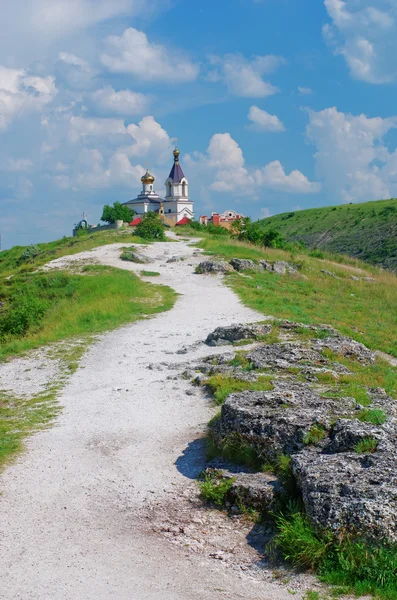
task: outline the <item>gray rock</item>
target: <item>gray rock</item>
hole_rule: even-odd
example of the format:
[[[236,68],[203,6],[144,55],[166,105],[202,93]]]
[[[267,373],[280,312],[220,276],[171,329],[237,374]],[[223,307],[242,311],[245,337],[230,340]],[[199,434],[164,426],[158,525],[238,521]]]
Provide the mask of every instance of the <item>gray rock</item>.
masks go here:
[[[278,261],[273,264],[273,271],[278,274],[283,275],[285,275],[287,271],[287,263],[286,263],[283,261]]]
[[[235,271],[233,268],[228,262],[224,261],[206,260],[208,261],[201,262],[196,268],[196,273],[200,274],[215,273],[219,273],[223,274]]]
[[[322,268],[320,272],[330,277],[335,278],[339,278],[336,274],[328,270],[323,269]]]
[[[275,367],[282,369],[288,369],[292,367],[296,367],[313,363],[318,366],[330,364],[329,362],[319,351],[303,346],[299,343],[287,342],[268,345],[263,345],[247,353],[247,358],[257,369]]]
[[[321,453],[315,448],[308,448],[292,457],[292,468],[303,497],[305,508],[309,518],[315,526],[328,528],[334,531],[340,531],[350,527],[370,539],[397,542],[397,521],[395,517],[397,506],[397,481],[396,477],[397,459],[396,453],[378,451],[373,454],[342,453],[332,454]]]
[[[222,408],[221,417],[214,426],[212,432],[215,440],[219,445],[232,434],[239,434],[248,443],[252,445],[258,455],[272,461],[280,454],[292,454],[304,449],[303,439],[313,425],[321,425],[326,430],[331,430],[334,419],[348,415],[352,416],[356,415],[356,404],[353,398],[337,399],[323,398],[309,385],[290,378],[277,380],[273,391],[267,392],[245,392],[230,394]]]
[[[258,266],[254,261],[247,259],[243,259],[233,258],[230,262],[230,263],[235,270],[241,272],[241,271],[250,270],[258,270]]]
[[[206,345],[213,346],[227,345],[237,341],[248,339],[258,339],[258,337],[268,334],[271,330],[271,325],[263,324],[250,324],[248,325],[234,325],[226,327],[219,327],[213,332],[208,335],[205,341]]]
[[[339,335],[328,337],[322,340],[317,340],[313,347],[317,350],[320,351],[326,348],[336,353],[348,358],[353,358],[364,364],[373,364],[375,361],[375,354],[364,345],[345,336]]]
[[[265,260],[261,260],[259,263],[259,267],[263,269],[264,270],[269,271],[273,271],[273,266],[272,264]]]
[[[227,499],[230,503],[253,508],[262,512],[265,510],[272,510],[276,505],[277,497],[283,488],[275,475],[268,473],[263,473],[253,472],[247,468],[241,466],[237,466],[220,459],[214,459],[209,463],[205,473],[211,476],[216,472],[218,477],[229,480],[234,479],[233,483],[228,495]]]
[[[184,260],[184,258],[179,256],[174,256],[170,258],[165,262],[168,263],[173,263],[180,262]]]

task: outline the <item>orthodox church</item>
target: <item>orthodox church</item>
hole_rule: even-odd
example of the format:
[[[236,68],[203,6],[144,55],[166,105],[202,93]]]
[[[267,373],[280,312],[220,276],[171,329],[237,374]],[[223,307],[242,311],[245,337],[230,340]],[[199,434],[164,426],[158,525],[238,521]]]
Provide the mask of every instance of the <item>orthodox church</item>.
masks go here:
[[[195,204],[189,199],[188,192],[188,181],[185,176],[179,162],[180,152],[177,147],[173,150],[174,162],[169,175],[165,183],[166,191],[165,198],[160,197],[154,189],[154,176],[147,170],[141,179],[143,186],[142,192],[135,199],[122,203],[135,211],[138,215],[142,215],[150,211],[156,212],[167,222],[171,225],[175,225],[184,219],[192,220],[194,217],[193,209]]]

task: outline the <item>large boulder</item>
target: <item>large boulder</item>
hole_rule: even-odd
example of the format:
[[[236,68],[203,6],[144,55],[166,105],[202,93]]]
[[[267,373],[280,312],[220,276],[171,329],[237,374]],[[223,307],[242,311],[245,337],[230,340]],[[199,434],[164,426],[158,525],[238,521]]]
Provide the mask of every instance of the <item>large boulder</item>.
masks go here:
[[[267,334],[271,331],[271,325],[265,324],[239,324],[225,327],[219,327],[207,336],[205,343],[210,346],[228,345],[241,340],[252,339],[256,339]]]
[[[227,262],[222,260],[208,260],[200,263],[196,268],[196,273],[201,274],[216,273],[225,274],[234,271],[233,267]]]

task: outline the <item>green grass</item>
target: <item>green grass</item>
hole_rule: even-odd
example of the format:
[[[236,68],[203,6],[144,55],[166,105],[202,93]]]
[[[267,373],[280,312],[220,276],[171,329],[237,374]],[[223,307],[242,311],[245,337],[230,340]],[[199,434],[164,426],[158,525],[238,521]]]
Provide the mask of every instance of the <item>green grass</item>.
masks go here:
[[[378,440],[375,439],[370,437],[367,437],[361,441],[355,446],[354,450],[358,453],[374,453],[377,449],[378,444]]]
[[[208,237],[201,240],[198,245],[210,253],[222,256],[227,259],[234,257],[242,258],[292,261],[301,265],[298,277],[282,276],[269,272],[251,272],[249,277],[243,277],[236,272],[227,276],[228,283],[246,305],[268,316],[310,324],[326,323],[333,326],[343,333],[365,344],[371,349],[383,351],[397,357],[397,341],[394,333],[397,328],[397,312],[394,308],[397,302],[397,279],[395,275],[379,270],[358,261],[352,261],[356,270],[351,271],[351,265],[332,265],[326,261],[311,257],[304,253],[292,255],[287,251],[261,248],[248,243],[222,238]],[[374,276],[377,282],[372,284],[363,281],[355,282],[349,277],[353,274],[363,276]],[[338,272],[342,279],[331,278],[320,272],[323,268]]]
[[[21,275],[4,282],[0,290],[0,297],[5,304],[1,310],[2,327],[6,321],[10,321],[10,333],[3,332],[0,353],[0,359],[54,342],[76,336],[90,335],[112,329],[124,324],[155,313],[170,309],[175,301],[176,294],[169,288],[144,282],[132,273],[110,267],[90,266],[85,268],[85,276],[57,272]],[[24,316],[24,328],[18,328]]]
[[[246,381],[229,376],[218,374],[210,377],[202,384],[213,394],[215,401],[218,405],[222,405],[230,394],[247,390],[254,391],[269,391],[273,389],[272,378],[268,376],[259,376],[257,381],[252,382]]]
[[[317,424],[311,426],[309,431],[304,435],[303,442],[306,445],[316,445],[320,441],[324,439],[328,435],[324,427]]]
[[[298,567],[315,571],[325,583],[339,587],[343,586],[347,592],[353,593],[359,596],[369,594],[381,600],[397,600],[397,547],[382,544],[376,545],[347,533],[336,536],[330,531],[316,531],[305,516],[297,508],[292,506],[289,513],[279,515],[276,520],[277,533],[273,544],[281,553],[284,559]]]
[[[205,474],[203,480],[199,482],[200,494],[203,500],[210,502],[220,507],[222,507],[225,503],[226,498],[235,480],[234,478],[227,479],[223,477],[222,471],[215,470],[210,474]]]
[[[0,277],[14,275],[19,272],[31,271],[44,264],[50,261],[60,257],[94,249],[99,246],[117,243],[125,243],[148,244],[147,240],[132,235],[130,229],[123,229],[119,230],[111,230],[94,233],[87,233],[74,237],[65,237],[61,239],[46,243],[36,244],[34,247],[38,249],[38,254],[32,258],[23,258],[23,256],[28,254],[31,247],[15,246],[8,250],[4,250],[0,252]]]
[[[378,409],[365,409],[360,411],[358,415],[358,419],[362,422],[368,422],[374,425],[380,425],[386,422],[387,418],[386,414],[382,410]]]
[[[140,274],[143,276],[148,277],[153,277],[160,276],[160,273],[158,272],[152,271],[148,271],[142,270]]]
[[[210,433],[207,439],[207,459],[210,460],[216,457],[220,457],[237,465],[242,465],[257,469],[261,469],[263,461],[258,455],[253,447],[243,436],[236,432],[234,432],[222,439],[220,443],[216,445],[210,431]]]
[[[326,256],[326,251],[347,254],[365,261],[392,269],[397,271],[397,199],[388,200],[313,209],[281,214],[259,221],[264,232],[268,229],[277,229],[289,242],[298,241],[306,243],[309,247],[317,249],[312,252],[312,256]]]

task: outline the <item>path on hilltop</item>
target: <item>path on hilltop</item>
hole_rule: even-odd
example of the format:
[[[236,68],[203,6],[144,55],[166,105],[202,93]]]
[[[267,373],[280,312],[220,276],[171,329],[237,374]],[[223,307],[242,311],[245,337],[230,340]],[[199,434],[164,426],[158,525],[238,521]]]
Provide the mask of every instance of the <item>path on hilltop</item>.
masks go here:
[[[174,309],[145,321],[141,321],[101,336],[85,355],[79,368],[61,394],[60,403],[64,408],[54,426],[31,437],[25,453],[2,474],[0,486],[0,551],[1,597],[5,600],[186,600],[230,599],[283,600],[291,596],[280,587],[228,569],[219,561],[189,556],[158,537],[145,535],[135,517],[145,503],[166,499],[191,476],[201,470],[203,458],[201,452],[189,453],[183,469],[175,467],[188,444],[202,434],[213,410],[202,395],[186,395],[190,383],[168,377],[178,373],[177,364],[213,353],[201,342],[216,326],[257,320],[259,315],[241,304],[233,292],[216,277],[194,275],[194,266],[200,260],[186,242],[152,244],[144,250],[152,263],[146,267],[162,273],[155,282],[169,285],[180,294]],[[59,267],[83,258],[139,272],[143,266],[119,261],[120,243],[54,261]],[[186,257],[183,262],[166,264],[166,259],[173,255]]]

